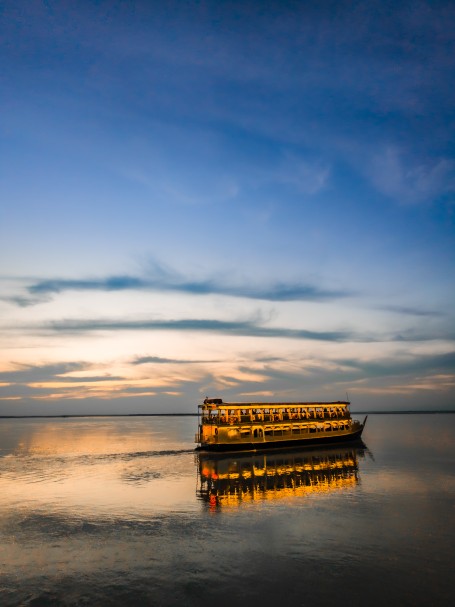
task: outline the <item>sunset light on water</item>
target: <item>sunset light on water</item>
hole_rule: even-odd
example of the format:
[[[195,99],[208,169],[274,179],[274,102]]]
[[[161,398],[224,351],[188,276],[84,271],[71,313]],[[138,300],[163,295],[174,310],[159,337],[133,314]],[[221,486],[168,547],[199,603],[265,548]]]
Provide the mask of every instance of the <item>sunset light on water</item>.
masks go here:
[[[284,582],[289,590],[289,605],[312,585],[311,600],[316,605],[362,600],[374,605],[387,600],[400,605],[444,604],[451,596],[450,564],[455,533],[450,519],[455,490],[454,462],[455,426],[454,415],[370,415],[363,444],[277,450],[261,453],[195,454],[192,441],[195,417],[177,417],[3,420],[0,426],[0,555],[1,605],[92,604],[186,605],[235,604],[247,606],[255,596],[269,606],[278,599]],[[220,583],[220,567],[230,580],[228,601],[225,581]],[[321,577],[331,582],[314,584]]]

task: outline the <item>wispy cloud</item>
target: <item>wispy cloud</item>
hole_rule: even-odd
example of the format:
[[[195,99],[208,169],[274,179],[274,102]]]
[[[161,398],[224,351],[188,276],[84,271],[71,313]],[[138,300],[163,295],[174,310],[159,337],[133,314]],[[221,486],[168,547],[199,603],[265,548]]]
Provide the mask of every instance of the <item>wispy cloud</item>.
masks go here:
[[[227,363],[222,367],[208,363],[197,368],[186,367],[185,372],[163,374],[161,369],[146,376],[123,376],[88,375],[97,370],[94,366],[79,362],[65,362],[43,365],[22,365],[13,371],[0,373],[0,401],[5,402],[14,400],[24,402],[85,400],[92,403],[134,397],[135,403],[142,398],[157,397],[167,394],[179,395],[191,392],[196,399],[198,394],[222,393],[226,400],[242,397],[275,398],[294,400],[302,397],[319,398],[324,394],[328,398],[338,397],[346,391],[367,395],[379,394],[412,395],[431,390],[447,393],[453,389],[455,378],[453,371],[455,360],[455,351],[436,355],[418,355],[403,357],[403,353],[393,353],[377,362],[365,361],[360,358],[341,359],[305,358],[300,360],[274,357],[266,361],[261,355],[238,361],[213,361]],[[141,364],[157,362],[161,365],[195,362],[168,358],[145,356],[134,359],[132,370],[137,360]]]
[[[61,378],[62,375],[87,369],[89,364],[80,362],[60,362],[55,364],[35,365],[22,364],[16,365],[16,369],[7,371],[0,372],[0,381],[5,382],[14,383],[18,381],[23,382],[33,382],[51,378],[56,379]]]
[[[36,297],[16,296],[4,297],[0,297],[0,301],[2,301],[16,305],[22,308],[25,308],[39,304],[40,304],[51,299],[51,296],[44,296],[40,295],[42,296]]]
[[[386,305],[384,306],[378,306],[376,309],[403,315],[422,317],[440,317],[445,315],[443,313],[435,310],[427,310],[425,309],[412,307],[395,305]]]
[[[329,164],[315,161],[311,162],[290,153],[285,153],[282,166],[272,173],[272,178],[277,182],[295,187],[297,191],[304,194],[311,195],[316,194],[325,187],[330,175],[330,169]]]
[[[88,371],[92,368],[91,364],[83,362],[60,362],[54,364],[30,365],[20,364],[13,370],[0,372],[0,381],[11,384],[22,383],[35,383],[52,381],[53,382],[62,383],[70,381],[76,383],[86,383],[119,380],[123,380],[123,377],[110,375],[68,375],[70,374]]]
[[[311,284],[303,282],[277,282],[266,285],[242,284],[227,284],[214,279],[189,280],[174,271],[155,263],[149,276],[142,277],[127,275],[110,276],[97,279],[53,279],[39,280],[28,286],[27,291],[30,297],[15,297],[9,299],[21,306],[32,305],[39,302],[41,298],[46,298],[67,291],[102,291],[106,292],[131,290],[146,291],[177,292],[195,295],[223,295],[233,297],[280,302],[289,301],[330,301],[349,296],[351,292],[341,289],[327,289]]]
[[[44,400],[93,399],[120,398],[127,395],[134,396],[152,396],[185,381],[191,382],[191,378],[180,379],[175,377],[161,378],[144,378],[124,375],[100,374],[96,365],[83,362],[57,362],[53,364],[17,365],[13,370],[0,372],[0,401],[11,400],[20,400],[26,398],[34,400]]]
[[[369,386],[364,382],[360,382],[351,386],[350,391],[354,393],[359,393],[367,395],[374,394],[379,395],[383,394],[398,395],[406,395],[410,396],[420,392],[435,392],[440,391],[447,392],[452,391],[455,387],[455,374],[444,374],[442,375],[426,375],[422,377],[418,377],[411,381],[404,381],[401,383],[397,383]]]
[[[236,385],[248,393],[265,392],[272,394],[280,394],[282,399],[285,393],[292,399],[299,395],[304,388],[306,394],[319,393],[341,394],[345,391],[361,394],[381,394],[410,395],[432,390],[446,392],[452,391],[455,384],[455,351],[444,354],[407,356],[404,360],[402,354],[392,353],[379,362],[365,361],[361,359],[322,359],[294,360],[292,364],[287,360],[272,362],[258,368],[253,361],[248,365],[240,365],[238,370],[249,377],[249,381]]]
[[[141,356],[143,357],[138,357],[132,361],[132,365],[155,364],[177,364],[175,365],[184,364],[199,364],[219,362],[221,361],[205,360],[196,360],[174,359],[155,356]]]
[[[145,319],[141,320],[92,318],[86,319],[64,319],[27,327],[28,331],[37,331],[41,333],[68,334],[74,335],[95,332],[138,331],[170,331],[208,333],[235,336],[294,339],[338,343],[356,342],[361,343],[388,342],[417,342],[430,341],[438,339],[455,339],[455,335],[446,331],[425,331],[425,327],[414,329],[408,329],[398,332],[394,331],[378,333],[349,330],[333,330],[321,331],[284,327],[266,326],[261,317],[248,320],[226,320],[193,318],[175,319]]]
[[[344,359],[338,362],[344,366],[352,368],[360,372],[365,376],[371,378],[379,377],[403,375],[419,373],[442,372],[453,371],[455,368],[455,351],[444,353],[445,354],[409,356],[405,358],[396,356],[391,357],[387,360],[375,361],[366,361],[351,359]]]
[[[376,341],[371,337],[357,334],[353,332],[335,331],[313,331],[301,329],[294,329],[262,326],[255,321],[230,321],[199,319],[160,320],[144,320],[140,321],[118,320],[88,319],[90,320],[66,320],[53,322],[43,327],[54,332],[75,334],[100,331],[139,330],[157,330],[190,331],[231,335],[235,336],[268,337],[315,340],[333,342],[362,341]]]
[[[154,284],[152,281],[148,283],[140,278],[128,276],[113,276],[102,279],[73,280],[63,279],[40,280],[26,289],[31,295],[44,295],[55,294],[70,290],[79,291],[117,291],[133,289],[138,289],[153,288]]]
[[[429,203],[443,195],[455,191],[455,179],[454,175],[455,163],[449,158],[440,158],[435,160],[419,159],[414,159],[396,146],[390,145],[378,151],[370,160],[367,171],[375,187],[382,193],[403,203],[410,204]]]

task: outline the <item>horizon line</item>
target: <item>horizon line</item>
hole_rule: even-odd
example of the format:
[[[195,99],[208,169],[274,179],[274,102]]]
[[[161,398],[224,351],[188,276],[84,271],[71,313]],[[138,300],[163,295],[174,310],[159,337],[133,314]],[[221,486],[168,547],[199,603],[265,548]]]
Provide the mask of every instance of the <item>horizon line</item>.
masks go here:
[[[171,417],[182,416],[189,416],[198,417],[198,413],[115,413],[103,414],[65,414],[31,415],[0,415],[0,419],[22,419],[57,418],[81,418],[104,417],[156,417],[167,416]],[[368,411],[363,410],[357,411],[351,411],[351,415],[364,414],[371,415],[404,414],[455,414],[455,409],[443,410],[439,409],[437,410],[402,410],[380,411],[382,410]]]

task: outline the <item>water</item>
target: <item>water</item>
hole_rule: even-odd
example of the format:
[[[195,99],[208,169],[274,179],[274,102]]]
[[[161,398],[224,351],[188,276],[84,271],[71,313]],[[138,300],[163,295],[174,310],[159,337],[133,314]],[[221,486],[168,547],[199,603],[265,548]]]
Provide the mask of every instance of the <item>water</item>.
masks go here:
[[[192,449],[196,418],[185,417],[0,420],[0,605],[151,605],[155,606],[255,605],[443,605],[451,603],[453,583],[455,468],[455,414],[435,415],[370,415],[364,435],[365,448],[341,447],[215,458],[198,458]]]

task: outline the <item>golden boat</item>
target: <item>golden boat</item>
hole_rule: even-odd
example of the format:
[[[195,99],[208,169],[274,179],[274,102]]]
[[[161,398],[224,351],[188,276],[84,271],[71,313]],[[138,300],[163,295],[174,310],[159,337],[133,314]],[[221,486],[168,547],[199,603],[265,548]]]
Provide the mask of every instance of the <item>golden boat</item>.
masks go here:
[[[331,443],[335,443],[360,439],[367,417],[361,423],[351,418],[348,401],[317,402],[259,403],[223,403],[222,398],[206,398],[198,408],[198,432],[194,438],[199,450],[216,451],[239,450],[260,450],[270,447],[285,447]]]
[[[358,460],[365,456],[365,446],[360,440],[358,446],[349,445],[329,446],[323,448],[270,450],[259,453],[199,453],[198,458],[199,470],[197,492],[197,496],[212,509],[231,507],[255,501],[266,501],[298,497],[308,497],[309,495],[355,488],[360,482]]]

